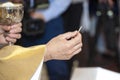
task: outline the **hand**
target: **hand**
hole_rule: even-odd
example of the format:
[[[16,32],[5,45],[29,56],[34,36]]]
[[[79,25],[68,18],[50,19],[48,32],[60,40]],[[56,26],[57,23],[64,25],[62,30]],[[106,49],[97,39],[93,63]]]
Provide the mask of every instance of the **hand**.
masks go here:
[[[73,56],[77,54],[81,51],[82,45],[82,41],[81,34],[77,31],[73,32],[70,32],[62,34],[54,38],[47,43],[46,46],[47,50],[46,48],[45,59],[44,57],[45,60],[43,61],[47,61],[53,59],[63,60],[67,60],[71,58]]]
[[[42,19],[44,22],[44,18],[43,14],[42,14],[39,12],[31,12],[31,14],[30,14],[33,19]]]
[[[8,0],[14,3],[23,3],[25,1],[21,0]]]
[[[108,0],[108,3],[111,8],[113,8],[114,4],[114,1],[112,0]]]
[[[20,23],[16,24],[15,24],[11,26],[6,26],[0,25],[0,33],[1,31],[0,36],[0,44],[5,45],[6,43],[7,45],[9,41],[10,42],[15,43],[17,39],[21,38],[21,34],[20,33],[22,30],[21,26],[23,25]],[[5,32],[10,32],[6,34],[5,33]]]

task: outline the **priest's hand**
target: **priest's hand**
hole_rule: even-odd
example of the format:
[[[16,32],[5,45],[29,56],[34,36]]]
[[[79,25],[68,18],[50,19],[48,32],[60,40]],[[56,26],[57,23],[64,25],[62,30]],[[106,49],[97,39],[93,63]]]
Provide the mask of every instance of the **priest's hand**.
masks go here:
[[[20,33],[22,30],[21,26],[23,25],[20,23],[16,24],[15,24],[11,26],[6,26],[0,25],[0,45],[5,45],[9,43],[7,42],[10,42],[15,43],[17,39],[21,38],[21,34]],[[7,33],[6,34],[6,32],[7,32]]]
[[[82,38],[81,34],[77,31],[73,31],[75,32],[68,32],[60,35],[54,38],[47,43],[46,46],[47,50],[46,48],[45,59],[44,57],[45,60],[43,61],[53,60],[51,59],[64,60],[68,60],[69,59],[80,52],[82,49]]]

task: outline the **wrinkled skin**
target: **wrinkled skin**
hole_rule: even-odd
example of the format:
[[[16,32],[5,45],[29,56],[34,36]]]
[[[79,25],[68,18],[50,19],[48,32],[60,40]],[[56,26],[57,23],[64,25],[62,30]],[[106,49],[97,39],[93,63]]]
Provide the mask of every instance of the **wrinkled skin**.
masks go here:
[[[0,43],[1,45],[5,45],[9,43],[10,42],[15,43],[17,39],[21,38],[21,34],[20,33],[22,30],[21,26],[23,25],[20,23],[16,24],[10,26],[6,26],[0,25]]]
[[[63,60],[68,60],[69,59],[80,52],[82,49],[81,50],[82,46],[82,39],[81,34],[77,31],[73,31],[75,32],[70,32],[62,34],[50,40],[46,45],[47,50],[46,51],[44,61],[47,61],[52,59]]]

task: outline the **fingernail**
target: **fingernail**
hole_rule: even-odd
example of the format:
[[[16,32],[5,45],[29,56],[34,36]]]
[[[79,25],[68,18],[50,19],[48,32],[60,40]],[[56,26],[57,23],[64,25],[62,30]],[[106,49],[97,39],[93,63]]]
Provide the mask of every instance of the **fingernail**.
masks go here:
[[[7,30],[10,30],[12,28],[9,26],[7,26]]]
[[[14,33],[14,30],[11,30],[10,33]]]
[[[78,30],[73,31],[76,33],[77,31]]]
[[[14,28],[14,26],[9,26],[12,28],[10,29]]]

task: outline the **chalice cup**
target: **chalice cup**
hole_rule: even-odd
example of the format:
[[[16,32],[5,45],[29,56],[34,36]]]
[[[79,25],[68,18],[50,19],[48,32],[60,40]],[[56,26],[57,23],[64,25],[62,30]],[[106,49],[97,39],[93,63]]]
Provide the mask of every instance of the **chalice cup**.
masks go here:
[[[23,19],[24,9],[23,9],[23,5],[22,4],[13,4],[13,3],[11,3],[9,4],[8,2],[6,5],[4,5],[6,3],[0,4],[0,25],[7,25],[9,26],[21,22],[22,19]],[[12,42],[9,42],[9,45],[12,45]],[[5,34],[10,32],[5,32]],[[12,4],[12,5],[11,5]]]

